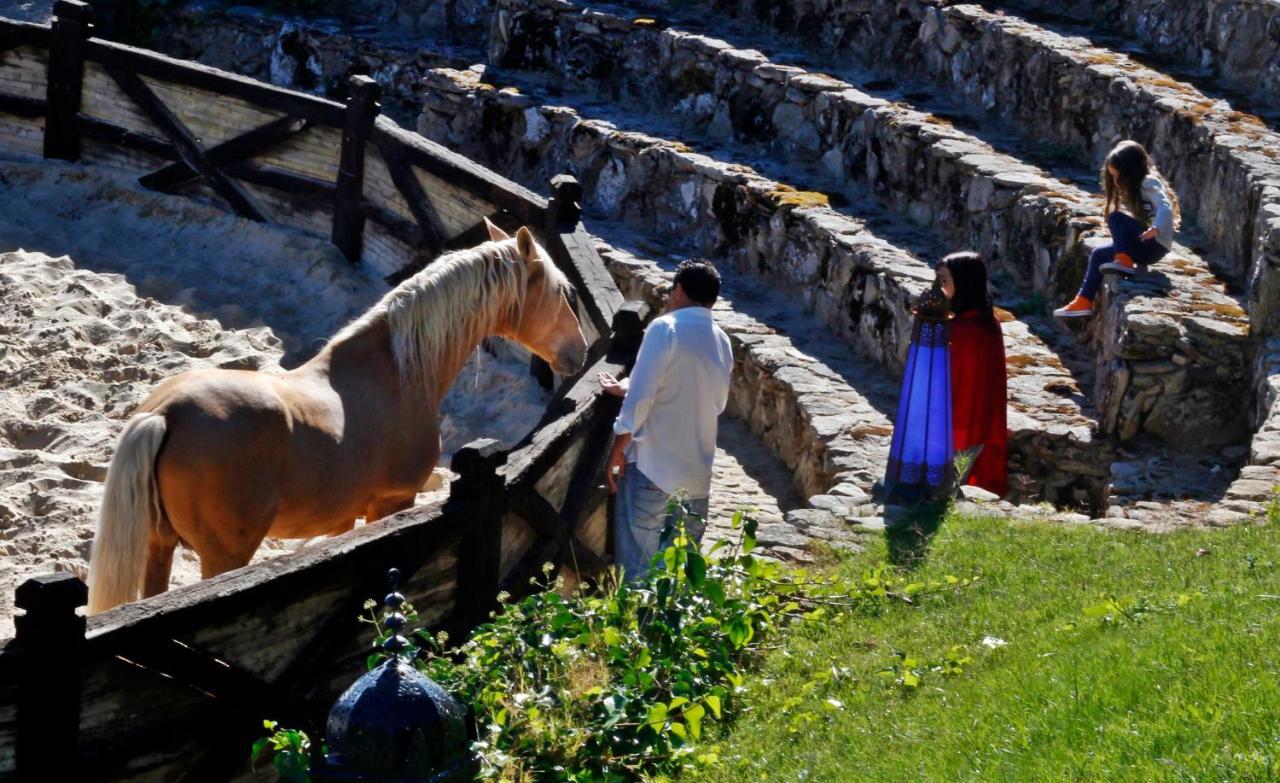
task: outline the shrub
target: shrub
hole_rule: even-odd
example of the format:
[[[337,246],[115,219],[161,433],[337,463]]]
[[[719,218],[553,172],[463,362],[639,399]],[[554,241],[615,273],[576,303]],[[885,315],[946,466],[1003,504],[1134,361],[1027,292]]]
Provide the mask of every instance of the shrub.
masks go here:
[[[706,724],[727,719],[738,709],[747,671],[783,641],[780,632],[793,624],[818,621],[833,611],[857,608],[873,612],[889,600],[911,603],[915,594],[954,586],[912,583],[883,566],[865,573],[859,584],[840,584],[757,557],[754,523],[739,513],[732,520],[738,535],[735,543],[717,542],[704,556],[678,526],[671,545],[656,556],[646,577],[624,584],[608,575],[604,586],[561,596],[548,564],[534,594],[515,602],[500,596],[504,605],[461,646],[448,651],[446,637],[415,630],[415,664],[470,708],[475,724],[474,750],[481,763],[480,779],[528,782],[611,783],[673,773],[708,760],[694,750]],[[363,620],[375,626],[377,648],[390,634],[371,600]],[[368,660],[372,669],[385,655],[377,651]],[[400,608],[412,622],[416,617],[410,605]]]

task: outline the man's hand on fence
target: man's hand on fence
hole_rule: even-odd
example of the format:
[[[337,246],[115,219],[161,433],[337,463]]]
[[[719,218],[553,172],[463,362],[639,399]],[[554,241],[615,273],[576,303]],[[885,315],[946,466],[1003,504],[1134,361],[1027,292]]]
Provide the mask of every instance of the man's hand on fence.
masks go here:
[[[619,397],[624,397],[626,393],[626,386],[610,373],[601,371],[598,375],[598,379],[601,389],[608,394]]]

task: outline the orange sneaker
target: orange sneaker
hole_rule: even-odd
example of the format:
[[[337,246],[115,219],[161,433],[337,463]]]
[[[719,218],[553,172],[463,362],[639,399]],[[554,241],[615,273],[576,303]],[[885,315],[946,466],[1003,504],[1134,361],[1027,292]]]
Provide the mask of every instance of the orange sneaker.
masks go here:
[[[1053,315],[1060,318],[1081,317],[1091,316],[1093,313],[1092,299],[1077,295],[1069,304],[1054,311]]]
[[[1101,265],[1100,270],[1103,272],[1115,272],[1127,275],[1134,274],[1137,270],[1136,264],[1128,254],[1117,252],[1112,262]]]

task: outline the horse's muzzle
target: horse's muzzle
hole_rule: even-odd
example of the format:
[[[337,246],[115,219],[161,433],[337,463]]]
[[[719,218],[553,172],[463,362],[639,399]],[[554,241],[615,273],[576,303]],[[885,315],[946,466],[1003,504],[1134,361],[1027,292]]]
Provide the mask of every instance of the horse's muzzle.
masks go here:
[[[586,347],[576,347],[560,350],[557,354],[553,369],[557,373],[563,376],[573,376],[583,368],[586,358]]]

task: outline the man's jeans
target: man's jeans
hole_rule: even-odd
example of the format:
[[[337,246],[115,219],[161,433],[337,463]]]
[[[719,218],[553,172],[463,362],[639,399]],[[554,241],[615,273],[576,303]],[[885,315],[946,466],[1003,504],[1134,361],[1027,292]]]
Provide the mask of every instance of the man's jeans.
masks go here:
[[[674,537],[676,523],[683,517],[687,534],[695,542],[700,542],[705,531],[710,498],[680,500],[676,511],[669,513],[668,509],[676,499],[655,485],[640,471],[635,463],[629,463],[619,482],[615,511],[615,552],[617,564],[624,570],[624,580],[631,581],[639,578],[647,572],[651,558],[668,545]]]

